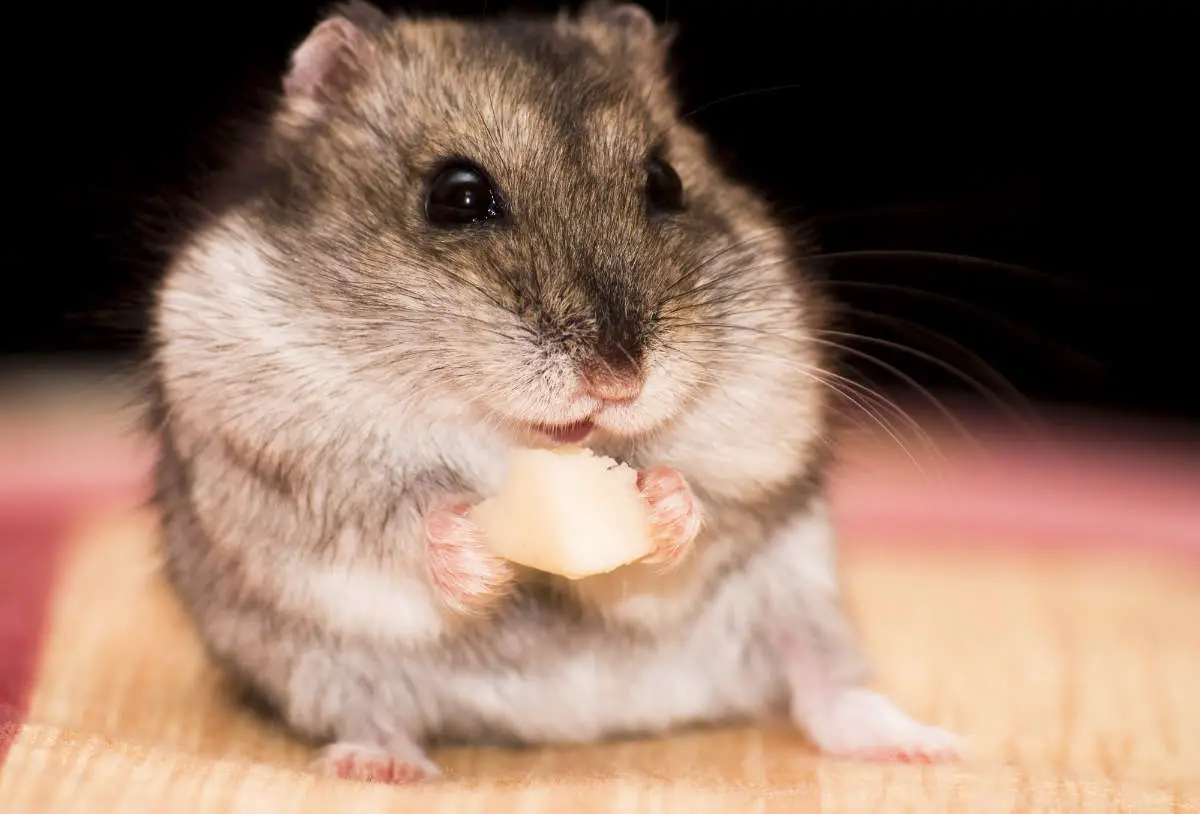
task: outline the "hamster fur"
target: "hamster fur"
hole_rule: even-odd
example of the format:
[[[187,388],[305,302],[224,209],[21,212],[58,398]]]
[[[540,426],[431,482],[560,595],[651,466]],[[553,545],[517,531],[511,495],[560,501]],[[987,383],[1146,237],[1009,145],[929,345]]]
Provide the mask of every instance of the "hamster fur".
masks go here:
[[[442,741],[556,743],[665,732],[682,725],[787,716],[828,754],[952,759],[964,748],[957,736],[914,720],[867,685],[867,669],[840,601],[833,538],[821,489],[832,416],[819,379],[830,363],[815,340],[825,312],[819,288],[794,259],[787,235],[762,200],[718,170],[701,135],[679,117],[667,67],[670,33],[639,6],[594,2],[572,16],[470,22],[395,16],[356,1],[331,12],[293,53],[276,112],[226,187],[235,193],[194,227],[170,263],[154,303],[154,425],[162,446],[157,478],[167,576],[213,658],[270,702],[294,731],[322,743],[317,768],[344,777],[405,783],[439,773],[425,750]],[[498,488],[510,449],[571,438],[639,468],[649,512],[668,543],[648,561],[576,582],[526,571],[489,557],[462,511]],[[451,222],[429,207],[448,188]]]

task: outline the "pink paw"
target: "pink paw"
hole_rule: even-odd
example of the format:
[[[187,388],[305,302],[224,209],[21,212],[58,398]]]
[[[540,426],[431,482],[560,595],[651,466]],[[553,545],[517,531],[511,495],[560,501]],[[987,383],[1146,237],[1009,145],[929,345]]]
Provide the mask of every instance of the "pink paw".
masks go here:
[[[956,735],[936,727],[920,723],[910,717],[893,702],[881,694],[861,688],[853,688],[838,692],[827,699],[819,708],[811,710],[799,721],[819,749],[832,756],[878,762],[946,762],[960,759],[966,751],[965,742]]]
[[[367,744],[339,743],[325,747],[316,762],[316,771],[327,776],[362,782],[407,785],[440,776],[437,766],[418,753],[403,758],[392,754],[381,748]]]
[[[470,504],[464,501],[453,501],[436,506],[426,515],[424,532],[425,536],[427,570],[430,581],[445,604],[453,610],[463,614],[477,613],[506,593],[513,583],[515,573],[509,563],[490,554],[482,542],[482,533],[467,516]]]
[[[687,554],[700,531],[703,523],[701,508],[685,479],[679,471],[666,467],[656,467],[638,472],[638,486],[650,509],[651,522],[657,549],[641,561],[650,564],[660,564],[668,568],[678,564]]]

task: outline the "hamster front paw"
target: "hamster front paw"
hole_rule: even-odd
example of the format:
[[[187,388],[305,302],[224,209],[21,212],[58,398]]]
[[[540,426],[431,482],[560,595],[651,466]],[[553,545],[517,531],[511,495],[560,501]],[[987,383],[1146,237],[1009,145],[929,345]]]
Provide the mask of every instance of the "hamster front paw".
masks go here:
[[[362,782],[407,785],[438,777],[442,774],[437,766],[418,750],[403,754],[394,754],[383,748],[363,743],[336,742],[324,748],[315,762],[314,767],[317,772],[326,776]]]
[[[638,472],[638,486],[644,500],[649,504],[651,522],[656,550],[640,561],[649,564],[659,564],[667,568],[676,565],[684,559],[701,529],[703,522],[702,510],[685,478],[676,470],[666,467],[656,467]]]
[[[515,580],[515,572],[508,562],[492,555],[484,545],[481,530],[466,516],[471,504],[465,501],[455,500],[436,505],[426,514],[424,527],[427,571],[431,583],[446,606],[461,614],[479,613],[508,592]]]

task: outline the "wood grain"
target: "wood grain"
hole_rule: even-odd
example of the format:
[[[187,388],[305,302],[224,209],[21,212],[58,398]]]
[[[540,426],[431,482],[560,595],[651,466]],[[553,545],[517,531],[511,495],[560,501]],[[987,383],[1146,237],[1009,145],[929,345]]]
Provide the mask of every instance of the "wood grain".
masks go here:
[[[870,766],[824,759],[790,730],[742,730],[693,732],[668,739],[551,750],[454,750],[437,755],[449,774],[441,783],[414,789],[380,788],[323,780],[304,773],[308,750],[237,706],[203,655],[160,580],[153,552],[157,518],[145,512],[98,524],[78,535],[64,560],[29,718],[0,774],[0,810],[19,812],[253,812],[264,811],[580,812],[820,811],[825,812],[1194,812],[1200,795],[1200,582],[1195,571],[1136,556],[1052,557],[995,546],[927,550],[850,542],[845,560],[848,594],[884,687],[912,712],[967,735],[975,749],[970,761],[954,766]]]

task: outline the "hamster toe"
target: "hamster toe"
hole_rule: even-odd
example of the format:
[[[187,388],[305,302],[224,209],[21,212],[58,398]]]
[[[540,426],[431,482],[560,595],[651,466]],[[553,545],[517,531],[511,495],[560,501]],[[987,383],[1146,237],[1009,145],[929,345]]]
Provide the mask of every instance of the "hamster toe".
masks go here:
[[[656,551],[642,561],[670,566],[682,559],[699,533],[703,520],[699,504],[683,476],[676,470],[665,467],[656,467],[639,472],[638,485],[642,495],[649,505],[651,523],[657,545]]]
[[[947,762],[961,759],[966,753],[966,742],[951,732],[915,721],[889,699],[878,693],[856,687],[839,692],[818,710],[809,714],[806,720],[800,722],[814,742],[823,752],[832,756],[880,762]]]
[[[445,604],[459,613],[472,613],[484,608],[504,593],[513,580],[514,573],[510,564],[490,554],[482,542],[482,533],[466,515],[469,503],[454,500],[436,508],[425,517],[426,564],[430,581]]]
[[[368,744],[337,742],[324,748],[315,762],[315,768],[318,773],[331,777],[362,782],[407,785],[438,777],[441,773],[437,766],[415,749],[413,754],[396,755],[381,747]]]

